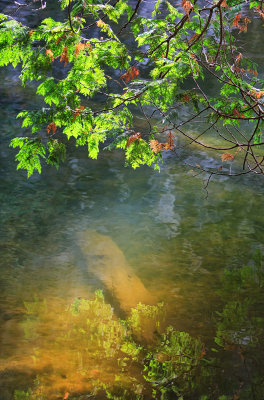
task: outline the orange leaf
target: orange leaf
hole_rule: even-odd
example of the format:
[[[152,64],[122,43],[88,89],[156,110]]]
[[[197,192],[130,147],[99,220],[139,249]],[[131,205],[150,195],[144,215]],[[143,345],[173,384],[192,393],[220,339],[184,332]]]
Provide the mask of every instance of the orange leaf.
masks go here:
[[[228,161],[233,161],[234,157],[231,153],[225,153],[221,155],[221,158],[223,162]]]
[[[193,6],[191,2],[187,0],[182,0],[182,7],[184,8],[185,12],[185,14],[189,16],[190,11],[193,9]]]
[[[74,113],[73,122],[75,122],[76,118],[80,115],[80,111],[82,111],[86,108],[83,106],[79,106],[81,107],[76,107]]]
[[[75,53],[75,58],[77,58],[81,50],[84,50],[85,46],[85,44],[80,42],[75,46],[75,50],[74,55]]]
[[[53,135],[56,131],[57,127],[55,123],[53,122],[51,122],[47,127],[47,129],[46,127],[48,133],[50,133],[51,129],[53,133]]]
[[[237,56],[235,61],[237,62],[235,63],[239,63],[240,61],[243,57],[242,53],[239,53],[238,56]]]
[[[129,147],[132,143],[141,138],[141,133],[137,132],[139,133],[136,133],[130,136],[127,141],[126,147]]]
[[[120,76],[121,79],[125,80],[126,84],[127,83],[131,80],[135,79],[139,74],[139,71],[137,67],[135,66],[130,68],[129,69],[127,72]]]
[[[232,26],[235,27],[239,27],[239,22],[241,17],[241,13],[240,13],[236,15],[233,22]]]
[[[172,132],[169,132],[167,139],[167,141],[165,145],[165,150],[173,150],[174,146],[175,148],[174,143],[174,134],[173,136]]]
[[[63,51],[60,58],[60,62],[64,61],[62,62],[64,62],[64,66],[66,66],[69,60],[68,55],[68,47],[64,47]]]
[[[30,30],[28,34],[30,37],[34,32],[34,30]]]
[[[224,0],[221,4],[222,7],[228,8],[228,4],[227,4],[226,0]]]
[[[249,22],[250,24],[251,20],[247,17],[246,16],[243,20],[242,25],[240,27],[239,33],[243,32],[247,32],[247,26]]]
[[[63,400],[67,400],[69,396],[69,392],[65,392],[63,399]]]
[[[161,143],[157,140],[150,140],[149,142],[151,150],[156,154],[157,153],[160,151],[163,151],[166,145],[165,143]]]
[[[248,94],[255,97],[255,98],[259,99],[264,95],[264,91],[251,90]]]
[[[53,52],[49,49],[47,50],[46,51],[46,55],[52,59],[52,61],[54,61]]]

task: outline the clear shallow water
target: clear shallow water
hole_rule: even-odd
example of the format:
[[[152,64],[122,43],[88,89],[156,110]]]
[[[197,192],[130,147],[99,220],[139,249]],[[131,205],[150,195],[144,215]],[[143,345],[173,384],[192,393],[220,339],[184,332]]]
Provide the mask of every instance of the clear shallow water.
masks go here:
[[[86,394],[100,373],[101,381],[112,384],[119,369],[108,359],[103,363],[98,355],[86,361],[80,361],[82,349],[80,339],[72,337],[69,348],[59,339],[70,331],[73,321],[66,310],[77,297],[92,299],[95,289],[103,290],[106,302],[113,306],[115,315],[123,318],[127,316],[125,292],[129,289],[129,280],[125,274],[118,282],[119,288],[115,288],[115,278],[119,270],[113,261],[113,275],[101,268],[103,258],[120,261],[118,267],[137,277],[155,300],[164,302],[166,309],[166,324],[200,338],[210,350],[216,331],[215,313],[224,307],[222,278],[224,269],[238,268],[251,262],[255,249],[264,250],[264,225],[262,209],[263,195],[263,178],[251,176],[233,180],[222,178],[211,180],[207,199],[201,176],[193,177],[174,154],[166,155],[160,174],[146,167],[135,171],[123,167],[123,160],[121,154],[103,152],[96,161],[87,159],[86,151],[70,147],[67,162],[57,170],[45,167],[41,176],[35,175],[27,181],[24,173],[17,172],[12,150],[7,147],[10,139],[21,130],[15,118],[16,113],[23,108],[25,102],[36,102],[30,89],[23,93],[11,72],[5,82],[6,74],[0,70],[2,84],[1,109],[1,179],[0,184],[1,214],[0,337],[0,372],[1,400],[13,399],[15,389],[24,390],[33,385],[37,375],[43,386],[43,392],[52,398],[62,398],[64,392]],[[190,162],[218,163],[218,158],[194,148],[181,150],[181,158]],[[226,374],[233,374],[232,361],[237,359],[237,349],[228,349],[223,366]],[[142,380],[142,374],[132,366],[126,372]],[[29,311],[25,304],[35,302],[39,308],[35,314]],[[242,380],[245,371],[240,359],[238,383]],[[97,234],[103,245],[95,252]],[[92,241],[87,253],[81,243]],[[264,303],[258,300],[256,315]]]

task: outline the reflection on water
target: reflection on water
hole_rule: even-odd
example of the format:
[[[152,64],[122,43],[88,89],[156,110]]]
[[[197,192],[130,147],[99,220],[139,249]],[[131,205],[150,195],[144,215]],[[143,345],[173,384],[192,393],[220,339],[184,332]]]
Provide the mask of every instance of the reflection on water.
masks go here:
[[[152,305],[139,304],[128,312],[125,319],[119,319],[110,304],[105,303],[102,291],[96,291],[89,300],[78,296],[71,304],[61,298],[55,297],[41,300],[36,296],[30,301],[25,301],[21,313],[21,317],[17,325],[23,338],[16,356],[7,356],[3,367],[0,371],[0,380],[8,378],[9,385],[21,388],[14,390],[14,400],[50,400],[71,398],[76,399],[96,398],[125,399],[219,399],[262,399],[264,394],[263,375],[263,360],[264,316],[262,307],[264,282],[264,266],[261,252],[256,252],[254,259],[254,265],[226,271],[222,279],[223,285],[219,294],[225,303],[223,309],[215,315],[215,335],[213,344],[191,336],[186,332],[181,332],[166,324],[166,308],[163,303]],[[124,284],[128,283],[125,277]]]

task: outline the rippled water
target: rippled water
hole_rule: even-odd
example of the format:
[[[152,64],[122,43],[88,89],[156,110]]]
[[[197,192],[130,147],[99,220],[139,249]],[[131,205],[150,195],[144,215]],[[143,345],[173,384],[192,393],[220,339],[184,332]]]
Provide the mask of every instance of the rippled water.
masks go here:
[[[135,284],[142,285],[136,295],[139,301],[143,301],[142,288],[156,301],[163,301],[166,306],[166,324],[171,324],[176,330],[186,331],[211,346],[215,332],[215,311],[221,311],[224,304],[220,293],[222,286],[221,276],[226,268],[237,268],[250,263],[256,248],[264,251],[263,178],[253,176],[236,179],[217,178],[211,181],[207,198],[202,176],[194,177],[182,163],[183,159],[189,162],[218,163],[218,156],[192,148],[165,157],[160,174],[146,167],[135,171],[125,168],[122,156],[119,152],[101,154],[98,160],[89,160],[85,150],[77,150],[69,146],[69,158],[58,171],[46,166],[41,176],[35,175],[27,181],[24,173],[16,171],[13,150],[8,148],[9,139],[20,132],[20,125],[15,119],[16,113],[28,102],[36,101],[30,88],[25,91],[20,89],[16,75],[2,70],[0,74],[1,82],[1,179],[0,183],[1,213],[0,338],[0,372],[1,400],[13,399],[15,389],[27,390],[37,376],[46,376],[45,385],[51,398],[59,398],[64,391],[80,393],[90,387],[90,381],[97,379],[99,360],[90,361],[88,382],[76,383],[77,365],[69,361],[69,354],[53,346],[54,340],[69,330],[72,322],[64,312],[76,298],[92,298],[95,290],[102,289],[107,303],[113,305],[115,315],[124,318],[128,314],[130,278],[138,279]],[[35,302],[45,305],[49,311],[30,324],[24,302]],[[108,367],[104,366],[105,381],[111,382],[116,371],[108,360]],[[102,261],[105,257],[112,266],[107,268]],[[83,243],[90,243],[86,249]]]

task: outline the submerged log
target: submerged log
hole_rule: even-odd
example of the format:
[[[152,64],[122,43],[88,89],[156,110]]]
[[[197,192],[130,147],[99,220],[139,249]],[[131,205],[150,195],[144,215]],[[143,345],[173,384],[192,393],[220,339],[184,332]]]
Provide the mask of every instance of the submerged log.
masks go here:
[[[133,307],[135,307],[139,302],[149,305],[155,304],[157,300],[151,294],[146,288],[142,282],[127,262],[123,253],[114,241],[108,236],[99,233],[94,230],[89,229],[78,234],[78,243],[90,269],[103,283],[106,287],[118,301],[122,309],[127,312]]]

